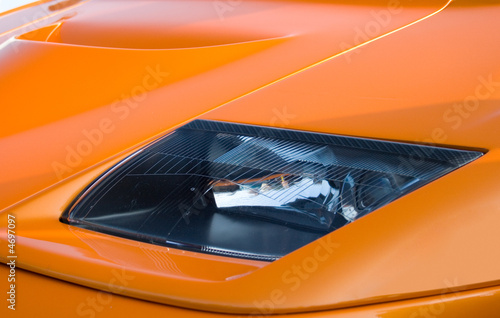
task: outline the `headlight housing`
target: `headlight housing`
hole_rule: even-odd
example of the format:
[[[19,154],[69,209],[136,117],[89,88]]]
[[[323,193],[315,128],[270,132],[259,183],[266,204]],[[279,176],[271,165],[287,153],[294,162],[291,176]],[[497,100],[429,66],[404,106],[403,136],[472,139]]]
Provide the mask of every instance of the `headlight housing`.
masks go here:
[[[385,205],[481,156],[480,152],[451,149],[342,136],[213,121],[195,120],[139,151],[111,169],[92,184],[62,216],[61,220],[69,224],[131,239],[189,250],[229,256],[272,261]]]

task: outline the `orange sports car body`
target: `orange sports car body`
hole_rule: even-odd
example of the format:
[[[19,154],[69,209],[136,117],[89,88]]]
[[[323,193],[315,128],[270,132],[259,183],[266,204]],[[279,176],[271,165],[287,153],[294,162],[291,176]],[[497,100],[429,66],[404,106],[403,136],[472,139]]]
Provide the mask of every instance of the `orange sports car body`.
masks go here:
[[[156,1],[122,0],[40,1],[0,14],[0,90],[3,123],[0,127],[0,279],[4,291],[1,317],[90,317],[159,316],[204,318],[279,315],[296,318],[345,317],[498,317],[500,313],[500,138],[500,2],[496,0],[216,0]],[[205,172],[183,169],[193,162],[206,164]],[[170,207],[186,207],[170,221]],[[150,170],[161,165],[156,176],[149,176]],[[216,212],[205,218],[208,208]],[[197,180],[193,186],[184,180]]]

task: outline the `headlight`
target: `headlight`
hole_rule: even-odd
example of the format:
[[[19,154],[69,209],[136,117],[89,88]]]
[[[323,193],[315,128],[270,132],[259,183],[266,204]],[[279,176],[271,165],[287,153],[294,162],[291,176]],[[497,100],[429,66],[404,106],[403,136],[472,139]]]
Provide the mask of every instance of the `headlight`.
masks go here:
[[[482,153],[476,152],[332,135],[201,120],[196,120],[171,133],[120,163],[94,182],[64,214],[60,220],[73,225],[136,240],[184,249],[236,257],[264,260],[274,260],[389,203],[394,200],[479,157]]]

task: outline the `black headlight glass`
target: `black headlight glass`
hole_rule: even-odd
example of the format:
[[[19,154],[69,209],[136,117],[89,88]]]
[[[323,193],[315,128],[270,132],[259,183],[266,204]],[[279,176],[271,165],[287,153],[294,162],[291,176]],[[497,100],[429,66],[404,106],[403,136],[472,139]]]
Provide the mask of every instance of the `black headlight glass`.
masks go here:
[[[169,134],[120,163],[94,182],[64,214],[61,220],[72,225],[131,239],[189,250],[229,256],[272,261],[365,215],[481,156],[480,152],[451,149],[350,137],[212,121],[196,120]]]

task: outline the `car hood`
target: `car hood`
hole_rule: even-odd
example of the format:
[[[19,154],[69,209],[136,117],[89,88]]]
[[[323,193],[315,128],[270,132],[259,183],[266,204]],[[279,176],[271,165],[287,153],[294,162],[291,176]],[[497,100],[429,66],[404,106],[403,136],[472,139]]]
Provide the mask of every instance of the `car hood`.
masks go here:
[[[56,4],[51,1],[0,17],[11,30],[4,30],[0,37],[4,43],[0,52],[0,86],[4,97],[2,115],[10,120],[0,128],[0,146],[4,155],[1,159],[2,175],[0,209],[11,204],[120,152],[217,108],[233,110],[247,96],[292,76],[299,73],[309,73],[309,69],[325,69],[326,61],[334,59],[345,68],[336,70],[326,78],[307,79],[308,85],[347,85],[354,74],[365,75],[369,69],[355,70],[373,42],[421,23],[436,20],[436,15],[448,5],[448,1],[319,1],[315,2],[287,1],[183,1],[66,1]],[[280,124],[288,124],[289,102],[281,101],[268,107],[271,99],[264,97],[268,102],[242,106],[249,112],[229,119],[236,122],[260,114],[263,124],[276,124],[274,118],[284,117]],[[286,98],[297,100],[308,99],[298,107],[305,109],[317,102],[311,99],[323,95],[331,88],[320,88],[321,92],[308,92],[308,87],[300,85],[302,91]],[[79,144],[88,140],[89,133],[101,127],[108,132],[93,142],[90,149],[77,149]],[[332,101],[342,110],[358,108],[358,100],[345,103],[336,95]],[[379,93],[375,96],[346,91],[339,86],[334,89],[357,98],[387,98]],[[307,119],[308,126],[288,125],[294,128],[324,129]],[[263,106],[272,113],[263,113],[257,108]],[[374,87],[360,82],[358,88]],[[359,135],[366,133],[362,130],[348,133]],[[386,105],[392,105],[394,100],[388,97]],[[371,112],[380,113],[378,104]]]

